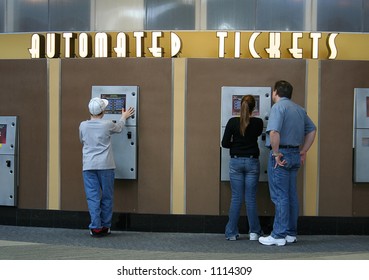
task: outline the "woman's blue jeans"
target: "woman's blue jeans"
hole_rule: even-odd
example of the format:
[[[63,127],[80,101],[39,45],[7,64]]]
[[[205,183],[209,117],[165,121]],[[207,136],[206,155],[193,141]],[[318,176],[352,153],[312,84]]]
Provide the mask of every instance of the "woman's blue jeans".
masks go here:
[[[288,235],[295,236],[297,235],[297,224],[299,213],[299,205],[297,191],[297,175],[300,165],[300,153],[298,148],[294,148],[292,149],[282,149],[278,150],[283,154],[283,160],[286,160],[286,165],[282,167],[278,166],[274,168],[276,161],[274,157],[270,153],[268,165],[268,176],[270,195],[275,207],[275,213],[273,229],[271,236],[275,238],[284,238]]]
[[[96,229],[104,227],[110,228],[111,224],[113,209],[114,180],[114,172],[113,168],[108,170],[91,170],[83,171],[84,184],[88,207],[90,215],[91,221],[89,228],[91,229]]]
[[[231,202],[229,212],[229,220],[226,226],[225,232],[226,238],[228,238],[239,235],[238,224],[241,207],[244,201],[245,201],[250,233],[254,233],[261,234],[261,228],[258,215],[256,195],[260,171],[260,164],[259,159],[255,158],[238,157],[236,158],[231,158],[229,166],[231,188],[232,192]]]

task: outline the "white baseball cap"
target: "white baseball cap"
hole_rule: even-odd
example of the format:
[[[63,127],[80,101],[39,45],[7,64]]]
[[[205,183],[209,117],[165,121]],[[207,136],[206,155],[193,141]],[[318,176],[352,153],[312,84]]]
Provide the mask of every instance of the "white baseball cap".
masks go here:
[[[104,111],[108,104],[109,103],[108,100],[99,98],[100,97],[94,97],[96,98],[92,98],[89,103],[88,106],[90,114],[95,116],[100,114]]]

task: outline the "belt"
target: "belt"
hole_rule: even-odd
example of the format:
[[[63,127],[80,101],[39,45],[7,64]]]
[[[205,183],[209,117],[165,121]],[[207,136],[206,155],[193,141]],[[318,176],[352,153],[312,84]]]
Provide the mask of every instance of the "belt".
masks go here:
[[[290,149],[299,148],[300,146],[285,145],[279,145],[279,148],[282,149]],[[267,146],[267,149],[268,147],[271,151],[272,147],[271,146]]]
[[[260,157],[253,155],[248,155],[242,156],[232,155],[231,158],[253,158],[257,159]]]
[[[279,148],[285,149],[294,148],[299,148],[299,146],[285,145],[279,145]]]

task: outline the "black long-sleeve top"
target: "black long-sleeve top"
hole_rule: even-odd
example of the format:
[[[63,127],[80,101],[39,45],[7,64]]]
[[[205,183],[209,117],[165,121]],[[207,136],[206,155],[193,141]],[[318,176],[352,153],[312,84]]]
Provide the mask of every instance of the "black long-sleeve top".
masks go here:
[[[263,130],[263,123],[262,119],[254,117],[250,117],[250,122],[245,132],[244,136],[241,135],[240,130],[240,117],[234,117],[228,120],[221,143],[223,148],[230,148],[230,156],[236,156],[240,157],[253,156],[258,157],[260,153],[257,141]]]

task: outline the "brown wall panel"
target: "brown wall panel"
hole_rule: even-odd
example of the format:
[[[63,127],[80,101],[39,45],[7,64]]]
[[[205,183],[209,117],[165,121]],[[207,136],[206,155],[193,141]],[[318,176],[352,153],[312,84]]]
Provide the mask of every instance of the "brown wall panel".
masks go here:
[[[96,85],[139,85],[138,162],[138,180],[116,180],[115,193],[115,211],[146,213],[170,213],[170,178],[171,144],[171,112],[172,100],[171,59],[130,59],[108,59],[62,60],[62,91],[61,112],[62,116],[61,143],[61,167],[62,209],[69,210],[86,210],[87,206],[83,189],[81,145],[78,136],[78,129],[80,122],[89,118],[87,106],[88,102],[91,97],[91,86]]]
[[[230,200],[230,189],[228,183],[220,183],[220,132],[221,86],[273,86],[276,80],[284,79],[290,81],[294,87],[293,100],[299,104],[304,106],[305,98],[305,90],[306,62],[301,60],[264,60],[188,59],[187,107],[186,118],[186,143],[187,147],[186,154],[186,182],[187,214],[227,214]],[[258,195],[259,213],[268,215],[273,214],[273,206],[270,200],[267,184],[261,183]],[[300,201],[302,201],[302,176],[300,171],[299,184]]]
[[[369,70],[369,62],[359,61],[321,61],[321,86],[320,131],[320,181],[319,204],[319,216],[365,216],[369,215],[368,199],[369,195],[369,184],[353,185],[353,154],[352,149],[354,88],[369,88],[369,82],[368,76]]]
[[[47,152],[48,148],[47,143],[48,108],[47,85],[47,62],[44,58],[37,60],[0,60],[0,116],[12,115],[19,116],[19,135],[20,143],[19,151],[20,155],[19,171],[18,208],[40,209],[46,209],[47,191]]]

